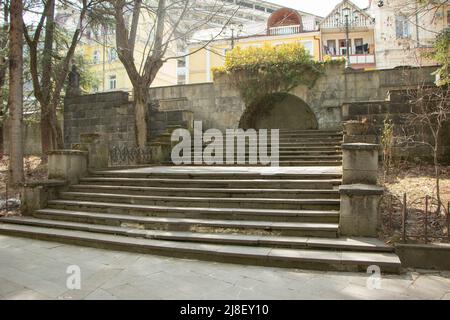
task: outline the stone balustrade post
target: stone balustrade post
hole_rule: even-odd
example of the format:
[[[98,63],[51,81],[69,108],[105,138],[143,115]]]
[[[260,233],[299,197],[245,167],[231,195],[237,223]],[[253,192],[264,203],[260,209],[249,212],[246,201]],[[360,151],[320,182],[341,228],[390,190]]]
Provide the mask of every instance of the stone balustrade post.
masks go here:
[[[48,153],[48,179],[64,180],[71,184],[78,183],[79,179],[87,174],[87,170],[88,152],[80,150],[56,150]]]
[[[342,145],[343,155],[343,185],[339,186],[340,198],[340,214],[339,231],[341,235],[347,236],[376,237],[379,223],[379,205],[383,192],[383,188],[376,185],[377,184],[378,164],[378,151],[379,145],[375,144],[361,143],[345,143]]]
[[[342,143],[343,159],[343,184],[377,184],[378,160],[378,151],[379,145],[375,144],[361,143]]]

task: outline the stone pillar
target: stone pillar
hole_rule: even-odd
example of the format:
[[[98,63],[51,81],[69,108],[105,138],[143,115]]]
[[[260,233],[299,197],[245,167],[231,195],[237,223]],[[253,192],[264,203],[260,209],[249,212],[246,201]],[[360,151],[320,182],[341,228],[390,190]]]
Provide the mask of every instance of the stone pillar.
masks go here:
[[[47,206],[47,201],[52,199],[56,199],[57,192],[60,188],[64,188],[67,184],[67,181],[63,180],[45,180],[47,181],[42,181],[27,183],[23,184],[21,195],[21,214],[27,216],[32,215],[34,211],[48,207]]]
[[[98,169],[107,168],[109,164],[109,149],[107,141],[103,137],[103,135],[95,133],[85,133],[80,135],[80,149],[88,152],[88,167],[92,169]]]
[[[381,197],[383,193],[383,188],[375,185],[359,184],[354,184],[350,185],[342,185],[339,187],[340,197],[340,216],[339,229],[340,235],[348,236],[373,237],[377,237],[378,224],[379,218],[379,205]]]
[[[371,144],[377,143],[377,136],[374,134],[370,134],[371,130],[370,127],[371,127],[369,123],[365,123],[354,121],[348,121],[343,124],[344,131],[343,140],[344,143],[373,143]],[[348,114],[348,105],[343,105],[343,112]]]
[[[48,179],[55,179],[66,180],[71,184],[78,183],[79,178],[85,176],[87,173],[87,160],[88,152],[79,150],[56,150],[48,153]]]
[[[377,184],[378,159],[378,151],[379,145],[375,144],[361,143],[342,143],[343,159],[343,184],[353,184],[357,183],[368,184]]]
[[[382,187],[377,186],[378,156],[378,149],[379,145],[375,144],[361,143],[345,143],[342,145],[343,155],[343,185],[339,186],[340,198],[340,214],[339,231],[341,235],[347,236],[376,237],[377,235],[379,216],[379,203],[384,191]]]

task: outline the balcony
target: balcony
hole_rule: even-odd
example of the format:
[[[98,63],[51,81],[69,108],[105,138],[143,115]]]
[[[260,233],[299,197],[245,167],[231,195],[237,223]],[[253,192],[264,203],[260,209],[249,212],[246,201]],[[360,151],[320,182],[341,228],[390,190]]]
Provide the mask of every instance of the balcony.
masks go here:
[[[351,54],[350,57],[350,62],[351,66],[364,65],[375,65],[375,55],[373,54]],[[331,56],[332,60],[341,59],[347,57],[344,55],[341,55],[337,56]]]
[[[271,36],[286,35],[297,34],[302,32],[303,30],[301,25],[288,25],[290,26],[285,26],[273,27],[269,28],[269,35]]]

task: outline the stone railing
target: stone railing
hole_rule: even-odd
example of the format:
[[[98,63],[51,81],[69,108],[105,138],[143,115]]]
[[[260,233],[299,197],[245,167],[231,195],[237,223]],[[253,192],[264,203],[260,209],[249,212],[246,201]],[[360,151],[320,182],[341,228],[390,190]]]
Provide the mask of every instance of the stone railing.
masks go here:
[[[303,30],[302,25],[291,25],[289,26],[285,26],[275,27],[269,28],[269,35],[273,36],[276,35],[287,35],[301,33]]]

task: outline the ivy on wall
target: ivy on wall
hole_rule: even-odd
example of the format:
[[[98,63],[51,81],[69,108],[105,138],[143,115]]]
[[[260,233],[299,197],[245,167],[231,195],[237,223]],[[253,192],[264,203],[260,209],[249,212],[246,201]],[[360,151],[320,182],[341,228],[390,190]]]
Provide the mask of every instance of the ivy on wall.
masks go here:
[[[311,88],[320,76],[324,73],[324,68],[326,64],[337,63],[342,63],[342,61],[333,61],[330,59],[324,62],[320,62],[314,61],[310,55],[300,43],[291,43],[275,46],[266,44],[262,47],[250,47],[243,49],[238,46],[226,53],[225,62],[223,67],[213,69],[214,76],[225,75],[229,77],[232,84],[239,92],[246,106],[246,109],[241,119],[240,127],[245,128],[254,126],[254,116],[256,113],[267,112],[278,102],[284,98],[289,91],[300,85],[305,85]]]

